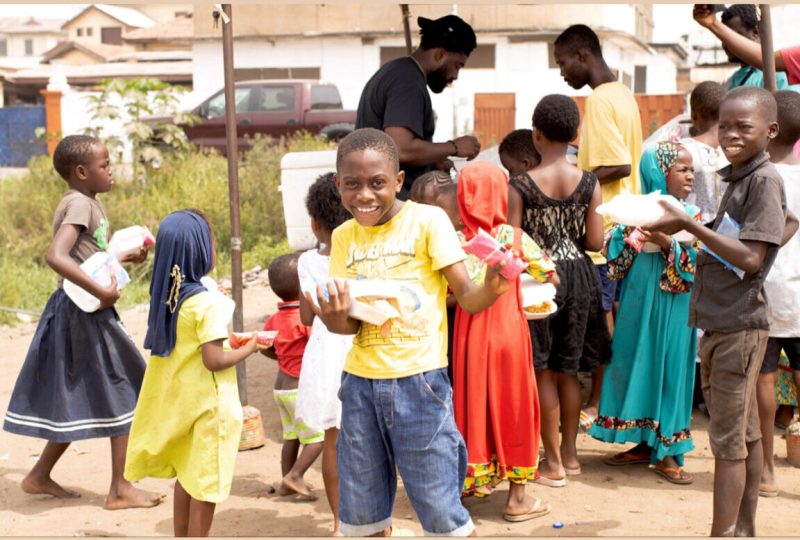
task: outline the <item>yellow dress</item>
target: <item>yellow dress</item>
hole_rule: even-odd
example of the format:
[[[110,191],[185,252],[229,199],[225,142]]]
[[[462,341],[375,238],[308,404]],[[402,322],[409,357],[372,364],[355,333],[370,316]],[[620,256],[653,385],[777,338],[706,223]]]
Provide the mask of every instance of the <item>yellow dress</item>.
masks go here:
[[[211,293],[203,292],[184,300],[179,313],[175,348],[169,357],[151,356],[147,366],[130,433],[124,475],[130,482],[146,477],[172,478],[176,476],[187,492],[196,500],[218,503],[226,499],[230,491],[243,420],[234,367],[216,372],[208,371],[202,361],[201,344],[227,338],[228,313],[217,302]]]

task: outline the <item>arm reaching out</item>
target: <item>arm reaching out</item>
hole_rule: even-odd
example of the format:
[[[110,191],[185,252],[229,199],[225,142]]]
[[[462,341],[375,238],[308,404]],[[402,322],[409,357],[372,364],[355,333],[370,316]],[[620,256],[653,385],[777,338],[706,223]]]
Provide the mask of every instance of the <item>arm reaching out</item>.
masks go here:
[[[665,209],[664,217],[655,222],[641,228],[648,232],[662,232],[669,235],[684,230],[691,233],[724,260],[750,274],[756,273],[762,266],[768,246],[767,242],[740,240],[721,235],[704,226],[699,222],[690,218],[683,210],[674,207],[668,203],[660,200],[659,204]]]

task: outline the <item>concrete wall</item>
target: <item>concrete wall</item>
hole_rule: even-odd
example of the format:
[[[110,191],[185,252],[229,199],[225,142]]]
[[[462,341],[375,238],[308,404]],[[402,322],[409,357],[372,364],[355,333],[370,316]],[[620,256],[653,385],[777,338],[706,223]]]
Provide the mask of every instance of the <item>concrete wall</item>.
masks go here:
[[[441,94],[431,96],[437,115],[436,140],[446,140],[473,130],[474,93],[516,93],[516,127],[529,127],[533,109],[540,98],[551,93],[588,95],[588,87],[576,92],[562,81],[558,69],[550,68],[547,41],[531,41],[512,43],[504,36],[479,36],[479,44],[495,44],[495,69],[463,69],[455,84]],[[277,67],[320,67],[322,79],[336,84],[340,90],[345,108],[356,109],[364,84],[379,67],[381,46],[403,47],[403,38],[374,39],[364,43],[360,38],[309,37],[268,40],[239,38],[234,45],[234,60],[236,68]],[[622,37],[603,41],[604,53],[610,66],[633,76],[635,65],[647,65],[647,93],[674,93],[676,89],[676,66],[668,58],[651,54]],[[223,87],[222,47],[220,41],[198,41],[193,49],[194,102],[198,103]]]

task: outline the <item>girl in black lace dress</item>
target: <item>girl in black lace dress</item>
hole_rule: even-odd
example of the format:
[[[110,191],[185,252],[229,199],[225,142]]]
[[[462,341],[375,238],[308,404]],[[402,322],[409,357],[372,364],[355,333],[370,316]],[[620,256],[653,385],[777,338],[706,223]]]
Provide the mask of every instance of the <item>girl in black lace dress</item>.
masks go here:
[[[542,438],[546,461],[540,464],[537,482],[552,487],[566,486],[566,476],[581,474],[576,446],[581,400],[577,371],[591,371],[609,358],[610,340],[600,300],[600,286],[594,266],[585,251],[599,251],[603,243],[603,220],[594,210],[602,201],[599,183],[593,173],[579,170],[566,160],[567,144],[575,138],[580,120],[577,106],[571,98],[561,95],[548,95],[539,102],[533,114],[533,143],[542,157],[541,163],[530,171],[512,176],[509,193],[508,224],[522,228],[555,260],[561,284],[556,297],[558,311],[545,320],[530,321],[534,364],[540,393]],[[559,426],[562,438],[559,442]]]

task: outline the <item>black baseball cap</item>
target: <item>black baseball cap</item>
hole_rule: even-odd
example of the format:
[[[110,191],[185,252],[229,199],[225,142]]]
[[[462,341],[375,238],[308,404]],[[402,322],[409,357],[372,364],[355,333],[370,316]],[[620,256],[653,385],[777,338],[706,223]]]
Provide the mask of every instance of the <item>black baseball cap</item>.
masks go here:
[[[471,26],[458,16],[454,15],[448,15],[434,20],[419,16],[417,20],[420,30],[421,40],[420,47],[426,49],[441,47],[450,52],[462,53],[468,56],[476,47],[476,36]]]

